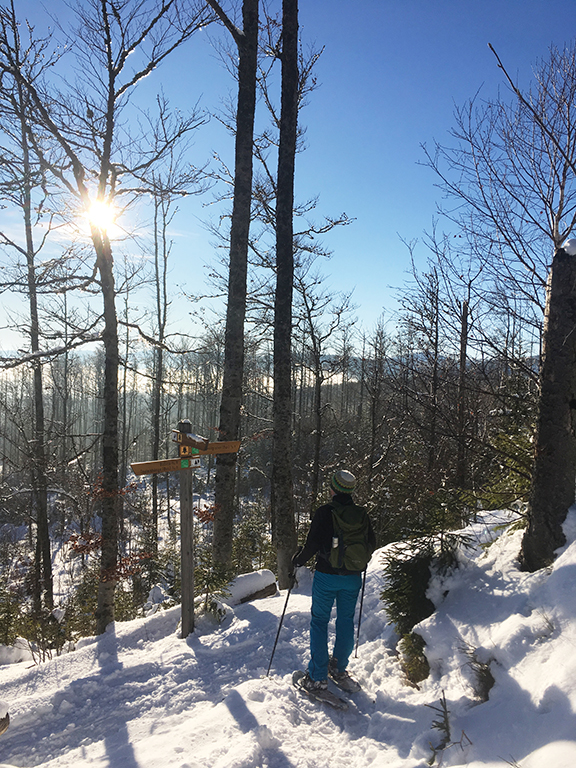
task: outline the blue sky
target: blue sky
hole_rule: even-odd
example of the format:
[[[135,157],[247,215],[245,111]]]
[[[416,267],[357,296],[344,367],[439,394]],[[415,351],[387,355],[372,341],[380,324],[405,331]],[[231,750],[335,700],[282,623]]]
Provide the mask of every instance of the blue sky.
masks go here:
[[[400,238],[411,242],[430,229],[439,195],[432,172],[420,164],[424,159],[421,143],[447,142],[455,108],[480,91],[488,99],[507,87],[487,43],[492,43],[509,70],[524,84],[529,82],[532,65],[546,55],[551,44],[561,47],[576,35],[576,2],[568,0],[300,0],[301,41],[325,48],[316,69],[319,84],[300,117],[307,130],[307,150],[297,159],[296,192],[298,199],[319,195],[318,216],[345,213],[356,221],[327,235],[323,244],[334,252],[330,260],[320,265],[327,285],[336,292],[353,289],[358,318],[368,330],[383,311],[393,312],[395,290],[405,282],[409,265],[408,251]],[[196,103],[212,111],[236,87],[210,48],[205,32],[146,82],[146,93],[152,95],[160,83],[172,101],[183,109]],[[183,205],[175,239],[173,281],[191,291],[201,291],[206,267],[214,260],[214,245],[201,220],[209,215],[196,198]],[[233,141],[213,119],[196,136],[193,161],[200,165],[214,149],[231,161]],[[19,12],[41,18],[38,2],[18,0]],[[420,265],[425,266],[426,249],[420,245],[416,251]],[[58,0],[49,3],[53,13],[62,14],[64,6]],[[184,301],[174,301],[184,316],[188,313]]]
[[[492,43],[511,73],[518,76],[521,83],[528,83],[534,63],[547,55],[550,45],[563,46],[576,34],[576,3],[572,0],[383,0],[311,0],[300,2],[301,41],[325,48],[316,68],[319,85],[300,116],[306,128],[307,150],[297,159],[296,194],[301,199],[319,195],[318,214],[335,215],[345,212],[356,221],[327,235],[323,243],[334,252],[332,258],[320,266],[334,292],[353,289],[358,318],[366,328],[371,328],[383,310],[390,314],[396,306],[394,289],[404,284],[410,266],[408,252],[401,240],[413,241],[430,229],[439,196],[433,172],[420,164],[424,159],[421,144],[448,140],[454,109],[481,90],[483,97],[493,97],[506,86],[487,43]],[[218,63],[211,61],[211,75],[220,88],[230,88],[227,77],[218,71]],[[196,230],[202,260],[211,258],[210,244],[201,242],[206,236]],[[415,250],[422,267],[427,255],[423,245]]]
[[[317,1],[301,4],[303,34],[327,46],[317,68],[322,87],[317,90],[302,118],[308,126],[309,150],[301,161],[299,184],[318,182],[322,207],[328,210],[344,210],[357,221],[329,238],[335,255],[325,268],[331,271],[334,287],[345,287],[344,274],[354,286],[359,318],[370,326],[383,308],[395,306],[387,286],[401,286],[410,267],[406,248],[398,239],[413,240],[430,228],[439,194],[432,171],[418,164],[424,160],[421,143],[447,142],[455,104],[461,105],[481,88],[481,95],[493,98],[503,86],[503,77],[487,44],[492,43],[510,72],[519,76],[521,84],[528,82],[534,61],[546,56],[551,44],[561,47],[576,34],[576,3],[567,0],[532,0],[367,0],[358,3]],[[424,247],[416,252],[424,265],[426,254]]]

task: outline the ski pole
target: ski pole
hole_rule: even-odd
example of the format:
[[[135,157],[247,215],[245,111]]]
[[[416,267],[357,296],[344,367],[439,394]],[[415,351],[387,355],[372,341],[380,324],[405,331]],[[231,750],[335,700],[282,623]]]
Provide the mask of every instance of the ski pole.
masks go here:
[[[290,584],[287,595],[283,611],[281,617],[273,648],[266,676],[269,676],[269,674],[279,637],[282,625],[287,607],[291,591],[296,582],[295,573],[291,574]]]
[[[367,567],[363,574],[363,579],[360,604],[358,622],[357,635],[355,653],[355,658],[357,658],[359,642],[360,629],[362,613],[364,594],[365,590]]]

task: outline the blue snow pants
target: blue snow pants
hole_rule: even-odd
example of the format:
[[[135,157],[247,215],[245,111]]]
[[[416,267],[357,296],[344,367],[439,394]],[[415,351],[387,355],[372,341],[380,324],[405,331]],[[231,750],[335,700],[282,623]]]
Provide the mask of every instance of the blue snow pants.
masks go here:
[[[354,617],[356,604],[362,581],[361,574],[335,575],[315,571],[313,580],[310,634],[310,662],[307,669],[313,680],[327,680],[329,656],[328,649],[328,625],[333,605],[336,601],[336,633],[333,656],[338,662],[338,668],[341,672],[347,667],[349,658],[354,647]]]

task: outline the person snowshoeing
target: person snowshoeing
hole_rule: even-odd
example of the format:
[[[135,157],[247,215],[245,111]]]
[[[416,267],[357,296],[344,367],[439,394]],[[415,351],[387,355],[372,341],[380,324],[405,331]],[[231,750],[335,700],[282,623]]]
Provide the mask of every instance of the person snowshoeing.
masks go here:
[[[332,475],[329,486],[330,502],[319,507],[314,514],[305,544],[292,558],[292,568],[303,566],[313,555],[317,555],[313,581],[310,632],[310,660],[306,676],[300,680],[300,686],[310,691],[326,690],[328,676],[342,689],[351,692],[359,689],[359,684],[351,678],[347,671],[348,662],[354,646],[354,617],[356,604],[362,581],[362,574],[376,546],[376,538],[366,510],[354,503],[352,494],[356,485],[356,478],[349,470],[340,469]],[[336,604],[336,633],[332,656],[328,653],[328,625],[334,601]]]

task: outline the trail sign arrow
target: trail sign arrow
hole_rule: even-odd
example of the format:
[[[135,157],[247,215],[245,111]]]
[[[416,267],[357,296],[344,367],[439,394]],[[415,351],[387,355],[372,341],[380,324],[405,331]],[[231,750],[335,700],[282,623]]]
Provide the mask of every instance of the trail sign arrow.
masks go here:
[[[194,455],[211,455],[218,454],[237,453],[240,448],[241,441],[220,441],[218,442],[214,442],[208,443],[206,448],[198,450],[197,454],[193,451]]]
[[[192,454],[190,458],[167,459],[163,460],[140,462],[135,462],[130,465],[136,476],[176,471],[184,469],[189,469],[199,466],[191,463],[194,459],[205,455],[209,455],[231,453],[235,453],[239,450],[241,441],[223,441],[221,442],[207,443],[207,450],[191,449]]]

